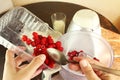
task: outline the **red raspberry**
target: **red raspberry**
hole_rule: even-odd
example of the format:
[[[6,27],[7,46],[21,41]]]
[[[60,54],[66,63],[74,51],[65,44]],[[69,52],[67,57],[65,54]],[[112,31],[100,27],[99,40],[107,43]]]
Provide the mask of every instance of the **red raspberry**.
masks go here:
[[[95,57],[93,59],[99,62],[100,60]]]
[[[47,50],[46,52],[46,48],[42,49],[41,48],[41,53],[46,54],[44,55],[48,55]]]
[[[62,42],[58,41],[55,43],[56,47],[56,48],[60,48],[61,47],[61,43]]]
[[[55,63],[55,62],[50,59],[51,60],[48,65],[49,67],[53,68]]]
[[[56,44],[57,46],[61,46],[61,42],[59,41],[57,41]]]
[[[49,60],[47,58],[45,61],[46,66],[47,65],[49,64]]]
[[[26,37],[28,36],[24,35],[22,38],[23,42],[24,41],[29,45],[30,45],[34,48],[33,52],[34,50],[33,55],[33,56],[37,56],[41,54],[45,54],[46,56],[45,64],[52,68],[54,67],[55,62],[51,59],[46,50],[48,48],[55,48],[61,51],[63,51],[63,47],[61,46],[61,42],[59,41],[58,40],[55,44],[51,36],[45,37],[41,35],[37,35],[39,34],[37,32],[33,32],[32,34],[33,36],[32,40]]]
[[[41,44],[39,44],[35,47],[38,49],[41,49]]]
[[[76,56],[76,55],[78,52],[74,50],[74,51],[69,52],[68,55],[68,56],[72,57]]]
[[[75,51],[68,52],[69,60],[73,60],[73,56],[74,57],[79,55],[79,52],[78,52],[74,50]]]
[[[54,43],[54,42],[51,36],[48,36],[47,39],[47,41],[49,44]]]
[[[37,46],[35,44],[35,42],[31,42],[32,47],[33,47]]]
[[[47,38],[48,40],[53,38],[49,35]]]
[[[34,32],[32,33],[33,37],[37,37],[38,35],[38,33],[36,32]]]
[[[51,44],[50,45],[49,43],[48,48],[55,48],[55,44],[53,43]]]
[[[37,32],[33,32],[32,35],[33,35],[33,39],[34,41],[39,40],[39,36]]]
[[[80,50],[80,52],[85,52],[82,50]]]
[[[29,46],[32,42],[32,40],[28,38],[26,42]]]
[[[34,48],[34,50],[33,55],[35,56],[39,55],[37,53],[39,52],[37,48]]]
[[[63,51],[63,47],[60,47],[56,49],[60,50],[58,51]]]
[[[41,49],[46,49],[45,45],[41,45]]]
[[[45,41],[47,41],[46,37],[43,37],[41,40],[41,44],[44,45],[48,42]]]
[[[25,35],[22,36],[22,41],[27,41],[28,37]]]
[[[36,46],[40,44],[41,41],[39,39],[35,39],[37,40],[34,40]]]

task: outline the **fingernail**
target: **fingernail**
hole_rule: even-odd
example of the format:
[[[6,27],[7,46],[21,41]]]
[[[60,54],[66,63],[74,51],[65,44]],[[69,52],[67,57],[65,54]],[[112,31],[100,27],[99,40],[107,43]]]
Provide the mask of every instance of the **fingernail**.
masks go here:
[[[43,54],[41,54],[40,57],[42,60],[45,60],[46,56]]]
[[[81,66],[86,67],[88,66],[88,62],[85,60],[81,60],[80,63]]]

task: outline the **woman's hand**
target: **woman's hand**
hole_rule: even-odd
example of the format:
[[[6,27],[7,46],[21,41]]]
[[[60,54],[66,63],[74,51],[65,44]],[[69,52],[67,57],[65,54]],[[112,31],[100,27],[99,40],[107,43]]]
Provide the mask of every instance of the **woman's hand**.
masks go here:
[[[5,63],[4,67],[3,80],[30,80],[33,76],[34,78],[34,74],[37,74],[41,72],[43,70],[39,69],[41,70],[37,70],[44,62],[46,58],[44,54],[43,56],[43,54],[33,58],[33,59],[29,64],[21,66],[18,66],[24,61],[26,60],[21,58],[23,57],[17,56],[18,57],[14,57],[15,54],[16,53],[10,50],[7,50],[6,55]]]
[[[89,58],[78,57],[74,57],[74,60],[79,62],[79,64],[69,64],[69,68],[76,71],[79,70],[81,70],[86,76],[88,80],[116,80],[120,78],[120,77],[110,74],[100,71],[96,69],[93,69],[90,64],[91,62],[91,64],[95,64],[103,66],[105,66],[99,62]]]

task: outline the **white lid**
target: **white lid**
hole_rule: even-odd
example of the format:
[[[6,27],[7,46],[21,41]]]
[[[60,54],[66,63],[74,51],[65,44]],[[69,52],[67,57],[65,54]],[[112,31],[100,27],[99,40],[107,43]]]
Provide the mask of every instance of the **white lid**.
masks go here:
[[[86,28],[87,28],[91,29],[92,27],[92,29],[98,27],[100,25],[99,22],[99,18],[96,12],[93,11],[88,9],[83,9],[78,11],[77,11],[73,17],[73,22],[81,27]]]

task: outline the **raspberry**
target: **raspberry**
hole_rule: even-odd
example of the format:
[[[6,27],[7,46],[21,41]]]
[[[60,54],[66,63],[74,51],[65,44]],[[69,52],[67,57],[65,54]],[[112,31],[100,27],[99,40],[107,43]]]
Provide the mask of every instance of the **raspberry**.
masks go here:
[[[33,54],[31,55],[36,56],[37,56],[41,54],[45,54],[46,56],[45,64],[50,67],[53,68],[55,63],[50,57],[47,52],[47,50],[46,52],[47,48],[53,48],[57,49],[61,51],[63,51],[63,47],[61,46],[61,42],[59,41],[58,40],[55,44],[51,36],[50,35],[47,37],[43,37],[45,36],[40,35],[36,32],[34,32],[32,33],[33,37],[32,40],[30,39],[25,35],[22,36],[22,41],[26,42],[27,44],[32,46],[34,49],[33,50]]]
[[[25,35],[22,36],[22,41],[27,41],[28,37]]]
[[[60,50],[58,51],[63,51],[63,47],[60,47],[56,49]]]
[[[46,49],[45,45],[41,45],[41,49]]]
[[[49,43],[48,48],[55,48],[55,44],[53,43],[51,44],[50,45]]]
[[[87,55],[83,53],[85,52],[82,50],[81,49],[78,53],[76,50],[72,50],[74,51],[68,52],[68,58],[69,56],[68,60],[73,60],[73,57],[77,56],[76,57],[80,56],[83,57]],[[93,59],[97,61],[101,61],[95,57]]]
[[[38,33],[36,32],[34,32],[32,33],[33,37],[38,37]]]
[[[49,44],[55,43],[54,42],[51,36],[49,36],[48,35],[47,40]]]
[[[34,47],[35,47],[35,42],[31,42],[31,46]]]
[[[26,42],[29,46],[32,42],[32,40],[28,38]]]
[[[39,44],[35,47],[38,49],[41,49],[41,46],[43,45]]]
[[[68,55],[68,56],[73,57],[77,55],[78,53],[78,52],[74,50],[74,51],[69,52]]]
[[[54,44],[56,44],[56,47],[61,47],[61,43],[62,42],[58,41]]]
[[[100,60],[95,57],[93,59],[99,62]]]
[[[43,37],[41,40],[41,44],[45,45],[47,40],[46,37]]]

